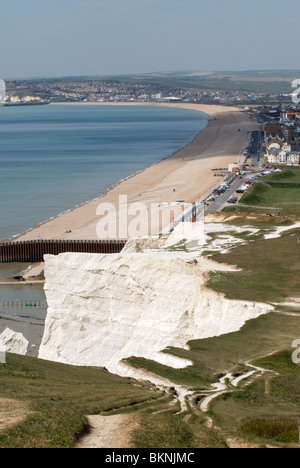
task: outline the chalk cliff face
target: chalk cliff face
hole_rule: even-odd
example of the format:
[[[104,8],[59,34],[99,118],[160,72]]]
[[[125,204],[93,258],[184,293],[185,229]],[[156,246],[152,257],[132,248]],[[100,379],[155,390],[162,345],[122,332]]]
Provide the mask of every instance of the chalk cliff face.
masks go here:
[[[205,287],[205,276],[198,266],[187,262],[175,254],[153,253],[124,253],[112,255],[77,254],[71,253],[45,257],[46,294],[48,305],[48,312],[43,340],[39,352],[39,358],[76,365],[105,366],[109,371],[118,373],[120,359],[132,356],[149,358],[174,367],[184,367],[190,363],[159,352],[169,346],[186,347],[189,340],[215,336],[238,330],[248,320],[269,312],[271,309],[268,305],[228,300]]]

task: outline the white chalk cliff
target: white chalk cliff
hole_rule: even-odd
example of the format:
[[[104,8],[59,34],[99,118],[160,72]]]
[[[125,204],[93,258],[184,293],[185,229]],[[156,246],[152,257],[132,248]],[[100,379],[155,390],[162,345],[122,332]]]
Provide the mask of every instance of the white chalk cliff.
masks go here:
[[[189,340],[211,337],[239,330],[249,320],[269,312],[273,309],[266,304],[228,300],[205,287],[206,276],[197,264],[188,263],[181,254],[148,252],[147,253],[126,253],[107,255],[70,253],[45,257],[45,289],[48,305],[48,311],[43,339],[39,352],[39,358],[75,365],[94,366],[105,366],[110,372],[121,373],[119,363],[121,359],[133,356],[143,357],[176,367],[183,367],[190,363],[159,351],[169,346],[186,347]]]

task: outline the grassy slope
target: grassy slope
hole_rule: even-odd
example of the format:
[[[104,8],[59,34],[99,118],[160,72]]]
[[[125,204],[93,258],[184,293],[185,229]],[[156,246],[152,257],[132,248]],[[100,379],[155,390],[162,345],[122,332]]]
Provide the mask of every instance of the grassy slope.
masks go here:
[[[291,351],[288,349],[254,361],[255,365],[274,371],[278,374],[268,373],[240,391],[224,395],[214,403],[214,412],[217,424],[221,424],[222,428],[234,434],[246,436],[252,442],[259,442],[272,443],[276,442],[297,444],[299,438],[298,429],[298,421],[300,417],[300,372],[299,365],[293,364],[291,357]]]
[[[193,89],[214,90],[243,91],[267,93],[287,93],[291,91],[291,82],[279,81],[264,81],[263,78],[251,79],[247,80],[243,76],[241,80],[238,76],[226,77],[228,78],[216,75],[215,77],[200,76],[180,76],[156,77],[151,75],[146,77],[131,77],[123,78],[121,81],[134,84],[138,83],[149,84],[153,86],[157,86],[162,89],[167,88],[184,88]]]
[[[152,390],[146,385],[133,385],[131,379],[125,379],[111,374],[102,369],[74,367],[27,357],[8,354],[6,365],[0,365],[0,378],[1,398],[16,399],[25,402],[29,405],[30,413],[24,422],[17,426],[0,432],[0,447],[59,448],[70,447],[74,445],[76,436],[84,430],[86,422],[85,415],[102,413],[109,414],[117,410],[122,411],[131,411],[140,409],[157,401],[158,409],[160,405],[160,399],[165,395],[161,392]]]
[[[208,430],[204,420],[191,417],[188,425],[184,419],[185,414],[176,414],[180,409],[178,405],[168,407],[172,399],[171,395],[150,388],[147,383],[138,383],[131,379],[123,378],[113,375],[102,369],[69,366],[28,357],[8,354],[7,365],[0,365],[0,387],[1,391],[0,406],[1,410],[1,398],[18,400],[30,408],[26,418],[22,423],[9,429],[0,429],[0,448],[73,448],[78,437],[86,430],[86,415],[95,414],[109,415],[117,413],[135,411],[141,427],[133,433],[133,442],[137,448],[163,448],[222,447],[226,446],[221,436],[213,430]]]
[[[217,254],[213,256],[213,259],[219,262],[235,265],[243,271],[226,273],[220,272],[212,273],[209,283],[209,287],[225,294],[228,298],[269,302],[277,302],[282,301],[288,297],[300,297],[300,281],[299,277],[300,263],[300,246],[297,241],[300,236],[300,228],[283,233],[280,238],[264,240],[263,239],[252,242],[245,246],[238,247],[225,254]]]
[[[227,297],[232,298],[275,302],[283,300],[287,297],[300,297],[300,282],[299,278],[300,260],[299,242],[300,230],[294,229],[283,234],[280,238],[267,240],[259,239],[245,246],[236,248],[227,254],[223,255],[218,254],[214,256],[214,260],[236,265],[244,271],[237,273],[216,273],[211,275],[209,286],[218,291],[225,293]],[[300,217],[300,168],[286,168],[283,173],[266,176],[262,182],[256,183],[242,199],[242,203],[251,205],[272,206],[281,208],[281,215],[296,219]],[[269,179],[279,184],[268,184]],[[255,214],[256,210],[248,209]],[[290,223],[287,218],[285,224]],[[236,211],[241,210],[237,207]]]
[[[285,168],[283,173],[274,174],[265,176],[260,182],[254,184],[248,192],[241,199],[240,204],[260,206],[265,206],[279,208],[282,216],[300,217],[300,168],[296,167]],[[270,184],[269,181],[277,183]]]

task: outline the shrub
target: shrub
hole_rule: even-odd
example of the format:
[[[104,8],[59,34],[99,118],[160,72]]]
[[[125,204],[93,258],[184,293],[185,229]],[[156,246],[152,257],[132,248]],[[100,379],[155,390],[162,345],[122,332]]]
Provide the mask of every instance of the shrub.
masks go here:
[[[289,443],[298,442],[299,438],[299,424],[296,419],[285,417],[278,418],[264,418],[254,419],[249,421],[245,423],[241,426],[241,431],[246,434],[249,434],[264,438],[272,439],[278,442]]]

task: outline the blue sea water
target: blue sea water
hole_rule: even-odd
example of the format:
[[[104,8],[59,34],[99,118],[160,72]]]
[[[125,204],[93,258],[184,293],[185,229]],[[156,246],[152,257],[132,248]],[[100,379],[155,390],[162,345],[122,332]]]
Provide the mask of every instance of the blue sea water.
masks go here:
[[[207,124],[206,115],[196,111],[164,107],[138,106],[75,106],[62,105],[55,106],[0,107],[0,241],[23,232],[50,218],[85,202],[101,196],[106,190],[119,181],[171,155],[192,140]]]

